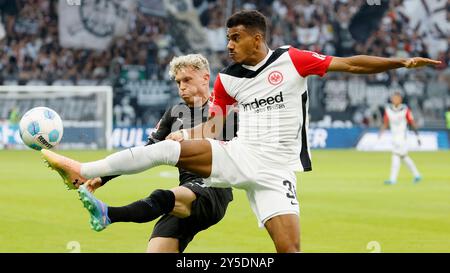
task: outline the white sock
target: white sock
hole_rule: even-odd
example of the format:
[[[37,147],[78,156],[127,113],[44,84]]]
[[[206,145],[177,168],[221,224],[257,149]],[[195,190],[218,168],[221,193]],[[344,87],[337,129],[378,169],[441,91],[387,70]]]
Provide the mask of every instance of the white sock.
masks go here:
[[[399,155],[393,154],[392,153],[391,168],[390,181],[392,182],[396,182],[398,174],[400,167],[400,159]]]
[[[405,156],[403,159],[405,163],[412,173],[413,173],[414,177],[416,177],[420,176],[420,174],[413,161],[409,156]]]
[[[172,140],[166,140],[155,144],[141,147],[135,147],[112,154],[101,160],[81,164],[81,175],[86,178],[93,178],[112,175],[125,174],[131,174],[138,173],[159,165],[176,165],[180,156],[180,143]]]

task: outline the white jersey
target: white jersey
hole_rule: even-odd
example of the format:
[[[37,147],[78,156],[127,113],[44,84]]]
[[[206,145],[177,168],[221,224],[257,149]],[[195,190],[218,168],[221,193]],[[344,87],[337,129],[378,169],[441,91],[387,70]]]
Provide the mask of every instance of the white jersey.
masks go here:
[[[288,45],[269,52],[265,59],[255,66],[251,67],[240,64],[233,64],[220,72],[214,85],[211,112],[221,111],[223,115],[229,106],[237,103],[239,111],[239,127],[237,139],[257,154],[265,162],[281,164],[295,171],[308,171],[312,169],[307,137],[308,117],[308,102],[307,75],[318,75],[323,76],[326,72],[331,61],[332,57],[318,54],[314,52],[299,50]]]
[[[384,119],[385,123],[389,123],[390,129],[394,140],[398,139],[399,140],[405,140],[407,133],[407,125],[413,121],[413,117],[411,111],[406,105],[402,104],[396,107],[392,104],[386,106],[385,109]]]

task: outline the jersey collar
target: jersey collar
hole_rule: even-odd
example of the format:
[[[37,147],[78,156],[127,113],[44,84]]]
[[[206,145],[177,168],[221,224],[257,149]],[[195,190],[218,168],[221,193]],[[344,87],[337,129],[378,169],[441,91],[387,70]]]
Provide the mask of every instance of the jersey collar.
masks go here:
[[[243,67],[249,70],[255,71],[259,69],[260,67],[264,65],[273,53],[273,50],[269,49],[269,51],[265,58],[259,63],[254,66],[250,66],[242,64],[242,68]]]

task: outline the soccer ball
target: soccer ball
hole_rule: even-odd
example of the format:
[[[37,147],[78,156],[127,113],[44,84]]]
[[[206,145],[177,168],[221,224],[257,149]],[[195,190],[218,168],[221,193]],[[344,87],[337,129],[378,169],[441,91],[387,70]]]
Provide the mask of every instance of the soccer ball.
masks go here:
[[[21,119],[19,125],[20,136],[25,144],[31,148],[36,150],[47,149],[51,149],[60,142],[63,135],[63,124],[59,115],[52,109],[45,107],[35,107],[26,112]]]

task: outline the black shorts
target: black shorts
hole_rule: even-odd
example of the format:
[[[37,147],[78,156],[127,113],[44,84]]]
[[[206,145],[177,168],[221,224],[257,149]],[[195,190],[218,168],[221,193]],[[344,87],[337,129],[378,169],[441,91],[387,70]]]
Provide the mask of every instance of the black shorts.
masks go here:
[[[193,191],[196,195],[197,199],[192,203],[191,214],[189,217],[181,218],[168,214],[164,215],[156,224],[150,238],[161,237],[177,238],[179,241],[179,251],[183,252],[189,243],[197,233],[219,222],[224,216],[229,202],[232,201],[232,197],[231,188],[215,188],[205,187],[201,182],[201,180],[193,180],[193,181],[180,185]]]

